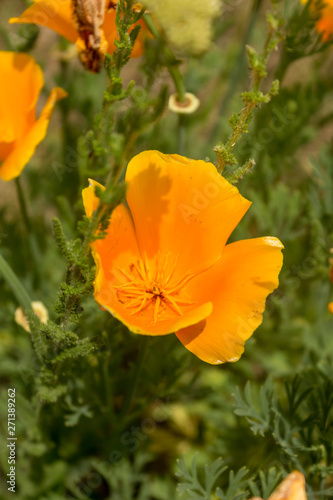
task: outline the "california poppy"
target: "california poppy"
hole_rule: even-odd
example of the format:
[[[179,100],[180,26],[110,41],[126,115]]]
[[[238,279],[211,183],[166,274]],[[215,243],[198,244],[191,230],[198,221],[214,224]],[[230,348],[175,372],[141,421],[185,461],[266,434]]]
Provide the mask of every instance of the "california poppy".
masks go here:
[[[220,175],[213,164],[189,159],[178,155],[165,155],[156,151],[147,151],[136,156],[129,162],[126,175],[128,208],[123,203],[113,211],[106,237],[92,243],[92,253],[97,266],[94,288],[96,301],[135,333],[149,335],[164,335],[174,332],[187,348],[204,361],[214,364],[238,360],[244,350],[244,343],[261,323],[266,298],[278,285],[278,275],[282,265],[281,241],[273,237],[250,239],[226,245],[227,239],[248,209],[251,203],[240,195],[239,191]],[[95,194],[96,182],[91,181],[89,187],[83,190],[83,200],[87,216],[91,217],[99,202]]]
[[[76,43],[81,61],[86,68],[94,72],[99,71],[103,56],[106,52],[111,53],[116,49],[114,43],[117,36],[116,21],[116,2],[103,2],[95,3],[90,0],[77,0],[74,2],[71,0],[63,0],[59,1],[51,0],[32,0],[35,2],[23,12],[20,17],[10,19],[9,23],[33,23],[45,26],[55,31],[73,43]],[[143,39],[140,35],[135,43],[131,56],[136,57],[142,54],[143,48]],[[97,5],[102,7],[102,12],[98,12]],[[143,21],[139,21],[141,25],[144,26]]]
[[[298,471],[294,471],[287,476],[270,496],[267,500],[306,500],[305,480],[303,474]],[[256,497],[250,500],[263,500],[257,497]]]
[[[26,54],[0,51],[0,71],[1,75],[0,86],[0,177],[7,181],[19,176],[24,167],[32,156],[38,144],[44,139],[55,104],[58,100],[67,96],[66,92],[58,87],[53,88],[45,106],[36,121],[36,106],[39,95],[44,83],[42,70],[32,57]]]

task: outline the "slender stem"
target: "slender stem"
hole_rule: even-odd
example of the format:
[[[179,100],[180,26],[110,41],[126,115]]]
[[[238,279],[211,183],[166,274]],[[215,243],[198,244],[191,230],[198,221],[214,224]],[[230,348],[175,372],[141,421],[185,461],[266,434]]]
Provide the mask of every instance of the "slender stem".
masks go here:
[[[18,198],[21,212],[23,221],[29,234],[31,231],[31,225],[29,215],[28,215],[26,203],[22,188],[20,181],[19,177],[15,178],[15,183],[17,191]]]
[[[144,336],[141,341],[139,356],[132,374],[132,376],[125,396],[123,405],[121,409],[119,418],[120,424],[126,416],[130,407],[135,393],[139,378],[142,367],[144,362],[148,344],[149,338]]]
[[[31,300],[27,292],[9,265],[0,253],[0,272],[15,296],[18,302],[24,311],[32,311]]]
[[[186,92],[186,91],[182,76],[179,70],[178,66],[176,66],[171,64],[169,65],[168,66],[168,70],[172,78],[176,88],[177,94],[177,99],[180,103],[185,102],[186,98],[185,96]]]
[[[26,229],[28,242],[29,243],[30,251],[34,266],[35,277],[39,280],[41,279],[41,273],[40,264],[42,260],[40,252],[37,241],[35,236],[30,218],[28,213],[27,206],[24,194],[21,183],[19,178],[15,178],[15,182],[22,218],[24,224]]]
[[[226,164],[235,164],[234,158],[232,152],[237,142],[244,132],[246,124],[251,115],[252,111],[257,107],[258,101],[253,97],[250,99],[243,99],[244,105],[238,116],[236,123],[232,125],[233,131],[225,144],[216,147],[215,150],[218,156],[217,161],[218,172],[222,173]],[[249,56],[250,67],[252,72],[252,78],[251,93],[258,93],[262,82],[267,75],[266,71],[268,59],[272,50],[272,45],[271,43],[275,34],[275,30],[269,25],[264,46],[263,53],[260,60],[257,55],[257,65],[253,65],[251,62],[251,56]]]
[[[165,45],[162,39],[161,34],[151,16],[144,14],[143,18],[148,28],[154,37],[154,38],[162,41],[163,45],[163,49],[164,55],[166,59],[166,64],[171,77],[175,85],[179,102],[185,102],[185,95],[186,91],[183,79],[180,70],[179,72],[178,62],[172,51]]]

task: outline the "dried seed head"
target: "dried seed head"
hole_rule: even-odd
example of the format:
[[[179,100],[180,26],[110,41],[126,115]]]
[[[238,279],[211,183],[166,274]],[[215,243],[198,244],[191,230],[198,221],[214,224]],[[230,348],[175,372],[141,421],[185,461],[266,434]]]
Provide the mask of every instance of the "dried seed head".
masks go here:
[[[79,34],[79,38],[77,44],[80,59],[83,65],[92,72],[99,72],[102,63],[103,55],[107,50],[107,45],[102,28],[104,22],[105,12],[110,9],[115,7],[115,3],[102,0],[72,0],[73,14],[73,20]]]

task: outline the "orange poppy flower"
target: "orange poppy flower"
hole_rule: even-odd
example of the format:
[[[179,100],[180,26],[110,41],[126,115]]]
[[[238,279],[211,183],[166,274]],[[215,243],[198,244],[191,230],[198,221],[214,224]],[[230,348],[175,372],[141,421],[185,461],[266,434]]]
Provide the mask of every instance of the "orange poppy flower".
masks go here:
[[[117,36],[117,31],[115,21],[116,17],[115,2],[108,2],[111,6],[104,12],[97,14],[97,8],[92,6],[93,15],[87,8],[86,18],[83,19],[82,9],[78,9],[79,15],[74,12],[73,4],[72,0],[32,0],[35,2],[23,12],[20,17],[10,19],[8,23],[33,23],[45,26],[55,31],[73,43],[76,43],[81,60],[84,66],[92,71],[97,72],[99,69],[101,60],[106,52],[111,53],[116,49],[114,43]],[[131,56],[136,57],[142,54],[143,50],[143,37],[139,35],[133,49]],[[143,28],[145,26],[142,20],[139,22]],[[88,1],[81,4],[92,4]],[[96,16],[93,20],[92,15]]]
[[[285,478],[278,487],[267,500],[307,500],[306,492],[305,487],[305,480],[303,474],[298,471],[294,471]],[[262,500],[261,498],[255,497],[250,500]]]
[[[324,0],[324,6],[320,14],[320,18],[317,22],[316,27],[317,30],[322,36],[323,41],[327,41],[333,38],[333,0]],[[302,0],[302,4],[306,4],[308,0]],[[314,7],[315,10],[315,4]]]
[[[278,285],[278,275],[282,265],[281,241],[273,237],[251,239],[226,245],[227,239],[248,209],[251,203],[240,195],[237,189],[220,176],[213,164],[189,159],[178,155],[165,155],[156,151],[148,151],[139,154],[130,161],[126,175],[128,208],[123,203],[113,211],[106,237],[92,243],[92,253],[97,266],[94,288],[96,301],[135,333],[147,335],[164,335],[174,332],[187,349],[206,362],[214,364],[238,360],[244,349],[244,343],[261,323],[266,298]],[[83,200],[87,216],[91,217],[99,202],[95,194],[96,182],[90,180],[90,186],[83,190]]]
[[[58,87],[54,87],[40,116],[36,121],[36,106],[39,95],[44,83],[42,71],[40,67],[30,55],[11,52],[0,51],[0,72],[1,76],[0,83],[0,177],[7,181],[19,176],[21,172],[32,156],[38,144],[44,139],[55,104],[58,100],[67,96],[66,92]]]
[[[329,312],[333,314],[333,302],[330,302],[328,306],[328,308]]]

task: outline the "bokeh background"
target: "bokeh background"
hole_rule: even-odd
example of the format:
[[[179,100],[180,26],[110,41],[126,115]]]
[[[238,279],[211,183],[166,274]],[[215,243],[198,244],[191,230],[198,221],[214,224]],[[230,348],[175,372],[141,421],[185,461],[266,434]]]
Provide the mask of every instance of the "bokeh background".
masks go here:
[[[17,388],[17,498],[46,500],[75,499],[149,500],[202,499],[244,500],[258,494],[266,500],[283,476],[297,468],[306,476],[308,499],[326,500],[333,496],[333,430],[332,413],[333,391],[333,317],[327,309],[333,298],[329,259],[333,240],[333,46],[315,43],[317,32],[298,1],[277,2],[285,21],[282,31],[285,37],[271,56],[262,90],[268,90],[273,79],[280,78],[280,93],[256,111],[248,133],[243,136],[235,151],[240,164],[253,157],[257,166],[237,184],[241,194],[254,203],[231,237],[231,241],[261,236],[277,236],[285,247],[279,288],[269,297],[263,323],[247,343],[243,357],[237,363],[211,367],[187,352],[174,335],[149,339],[144,366],[137,374],[138,358],[144,339],[133,334],[105,312],[100,311],[91,294],[83,299],[83,315],[73,329],[81,337],[100,337],[102,346],[88,355],[65,361],[52,381],[48,369],[38,365],[29,334],[13,321],[17,302],[7,284],[1,280],[0,299],[0,375],[1,393],[0,498],[11,498],[6,486],[7,463],[6,432],[7,387]],[[105,172],[98,163],[88,166],[79,141],[92,129],[95,116],[100,112],[107,81],[105,73],[91,74],[81,67],[73,46],[45,27],[9,25],[6,20],[23,12],[27,3],[16,0],[0,1],[0,50],[28,50],[44,70],[45,85],[37,108],[41,110],[52,87],[59,84],[70,96],[57,104],[46,137],[19,178],[29,211],[30,231],[22,221],[15,182],[0,181],[0,250],[34,300],[42,300],[52,316],[58,292],[66,272],[66,263],[52,237],[52,216],[60,217],[67,238],[78,238],[77,223],[83,213],[80,193],[95,168],[95,178],[103,179]],[[273,8],[269,1],[231,0],[224,2],[222,14],[214,20],[212,45],[204,54],[194,56],[175,49],[187,90],[199,97],[201,104],[197,112],[185,118],[179,135],[179,117],[162,102],[161,91],[166,86],[165,96],[175,92],[167,67],[160,61],[158,44],[149,39],[144,56],[130,60],[121,73],[125,84],[134,79],[137,87],[130,100],[117,104],[118,121],[113,152],[125,142],[127,158],[147,148],[215,161],[214,146],[230,134],[228,119],[242,108],[240,94],[251,86],[245,44],[250,44],[260,52],[266,36],[266,11]],[[163,112],[155,121],[147,119],[148,97],[161,100]],[[125,416],[121,411],[124,396],[134,384],[135,394]]]

